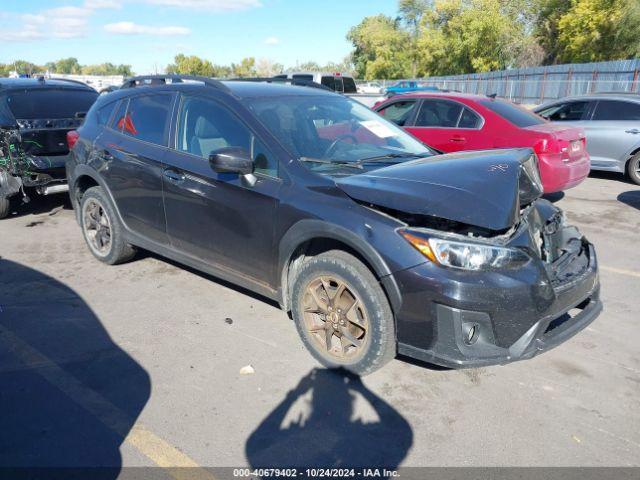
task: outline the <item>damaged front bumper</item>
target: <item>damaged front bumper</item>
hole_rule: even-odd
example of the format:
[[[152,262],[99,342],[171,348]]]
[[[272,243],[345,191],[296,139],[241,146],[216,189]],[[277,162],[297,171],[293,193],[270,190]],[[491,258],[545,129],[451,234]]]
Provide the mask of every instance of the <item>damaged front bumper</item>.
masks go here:
[[[597,317],[602,310],[597,260],[593,246],[572,227],[565,227],[552,237],[563,244],[558,247],[565,253],[547,261],[537,259],[520,269],[511,271],[473,272],[445,269],[430,262],[393,274],[404,299],[397,315],[398,349],[400,354],[450,368],[465,368],[507,363],[530,358],[560,344],[583,329]]]

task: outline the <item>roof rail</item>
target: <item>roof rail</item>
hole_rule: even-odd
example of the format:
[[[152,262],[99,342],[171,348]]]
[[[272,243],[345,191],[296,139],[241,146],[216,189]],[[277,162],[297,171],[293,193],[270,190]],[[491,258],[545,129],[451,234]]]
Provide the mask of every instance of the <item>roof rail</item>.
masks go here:
[[[218,80],[209,77],[189,75],[168,74],[160,75],[148,75],[136,76],[125,79],[120,89],[133,88],[137,86],[148,85],[160,85],[167,84],[169,79],[173,83],[182,83],[186,80],[191,81],[198,81],[208,86],[229,92],[228,87]],[[147,81],[150,83],[143,83]]]
[[[333,92],[335,91],[326,86],[312,81],[300,79],[287,78],[275,77],[250,77],[248,78],[238,78],[230,79],[230,81],[258,82],[275,83],[289,83],[295,86],[304,86],[308,87],[321,89]]]

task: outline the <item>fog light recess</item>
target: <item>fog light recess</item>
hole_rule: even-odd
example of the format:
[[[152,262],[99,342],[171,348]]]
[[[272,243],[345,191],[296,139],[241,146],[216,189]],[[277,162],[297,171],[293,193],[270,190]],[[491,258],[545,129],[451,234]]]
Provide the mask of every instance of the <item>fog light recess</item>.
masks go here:
[[[467,345],[471,345],[476,342],[479,335],[480,326],[477,324],[465,324],[463,330],[464,340]]]

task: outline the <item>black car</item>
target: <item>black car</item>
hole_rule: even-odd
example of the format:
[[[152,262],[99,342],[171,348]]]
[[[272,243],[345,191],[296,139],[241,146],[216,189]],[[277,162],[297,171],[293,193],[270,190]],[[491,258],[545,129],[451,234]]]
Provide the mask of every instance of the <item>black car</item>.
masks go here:
[[[277,300],[291,314],[304,343],[318,360],[329,367],[341,366],[362,374],[378,369],[398,353],[453,368],[505,363],[531,357],[570,338],[597,317],[601,309],[595,248],[574,227],[567,225],[561,211],[543,198],[536,158],[530,149],[485,151],[438,155],[358,102],[320,89],[270,83],[228,82],[180,77],[143,77],[130,80],[121,89],[99,99],[88,114],[67,166],[71,198],[90,251],[100,260],[111,265],[131,259],[138,246]]]
[[[48,79],[38,78],[0,79],[0,219],[6,217],[10,210],[10,198],[22,194],[24,200],[29,200],[28,191],[45,195],[67,191],[65,165],[69,153],[66,134],[79,127],[84,116],[99,95],[95,90],[80,82],[60,79]]]

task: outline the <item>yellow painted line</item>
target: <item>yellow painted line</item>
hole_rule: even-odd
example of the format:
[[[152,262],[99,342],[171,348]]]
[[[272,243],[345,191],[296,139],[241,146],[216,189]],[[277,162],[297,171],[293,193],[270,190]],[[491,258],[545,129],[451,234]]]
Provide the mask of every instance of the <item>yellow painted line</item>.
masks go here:
[[[167,473],[177,480],[215,480],[214,476],[207,470],[201,467],[192,459],[139,423],[130,428],[131,420],[126,414],[97,392],[87,387],[74,376],[68,373],[56,363],[41,353],[5,327],[0,324],[0,344],[4,344],[4,349],[14,355],[25,365],[33,365],[38,374],[99,420],[104,425],[122,437],[124,441],[135,448],[157,465],[167,470]]]
[[[601,264],[600,269],[606,271],[623,275],[631,276],[633,277],[640,278],[640,272],[630,270],[614,268],[615,267],[602,266]]]

